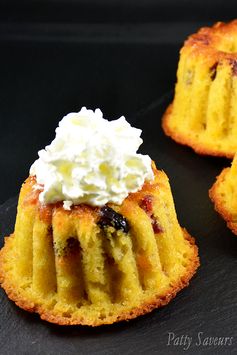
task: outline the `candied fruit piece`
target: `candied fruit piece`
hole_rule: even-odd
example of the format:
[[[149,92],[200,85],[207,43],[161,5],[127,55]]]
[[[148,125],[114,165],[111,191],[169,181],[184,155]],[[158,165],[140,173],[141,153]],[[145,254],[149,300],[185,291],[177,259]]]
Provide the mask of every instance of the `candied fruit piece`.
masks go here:
[[[162,233],[163,231],[163,229],[157,221],[157,220],[154,215],[151,215],[152,225],[153,230],[155,234]]]
[[[77,254],[80,250],[81,249],[80,246],[78,239],[77,239],[74,237],[69,237],[66,241],[66,243],[62,245],[61,243],[54,243],[54,249],[57,256],[61,257],[65,257],[73,254]]]
[[[141,200],[140,205],[140,206],[147,214],[152,213],[153,196],[149,195],[147,195]]]
[[[211,80],[214,81],[216,77],[218,63],[217,61],[216,63],[214,63],[210,69],[211,75]]]
[[[129,225],[125,217],[115,211],[111,208],[107,206],[103,206],[100,210],[100,218],[98,224],[103,228],[107,226],[111,226],[113,227],[117,230],[121,230],[125,233],[128,233],[129,229]]]
[[[163,231],[163,228],[161,227],[153,213],[153,196],[150,195],[146,195],[140,202],[140,206],[146,213],[149,217],[150,217],[153,230],[155,234],[164,232]]]

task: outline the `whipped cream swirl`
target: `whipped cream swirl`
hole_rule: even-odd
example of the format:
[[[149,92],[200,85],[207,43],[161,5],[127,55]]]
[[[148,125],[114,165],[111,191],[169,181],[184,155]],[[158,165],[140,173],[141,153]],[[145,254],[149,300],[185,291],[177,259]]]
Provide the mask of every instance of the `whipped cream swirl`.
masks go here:
[[[97,109],[93,111],[83,107],[79,113],[70,113],[63,118],[56,129],[56,137],[48,146],[38,152],[39,157],[30,168],[30,174],[36,176],[37,188],[42,190],[39,195],[40,202],[45,204],[63,201],[65,209],[70,209],[71,205],[75,205],[83,203],[95,206],[101,206],[109,202],[120,204],[127,197],[129,193],[139,191],[146,180],[153,180],[154,176],[151,166],[151,158],[147,155],[138,154],[137,151],[142,142],[140,129],[133,128],[123,116],[116,120],[110,121],[104,119],[101,110]]]

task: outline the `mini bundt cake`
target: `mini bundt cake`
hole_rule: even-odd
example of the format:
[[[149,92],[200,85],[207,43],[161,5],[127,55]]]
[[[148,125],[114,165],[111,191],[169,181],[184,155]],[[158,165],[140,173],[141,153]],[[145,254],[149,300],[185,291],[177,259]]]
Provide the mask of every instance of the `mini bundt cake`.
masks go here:
[[[95,326],[133,318],[166,304],[174,297],[179,290],[186,286],[199,265],[198,252],[193,240],[186,231],[179,226],[176,215],[168,179],[164,172],[157,170],[149,156],[135,153],[142,141],[140,137],[141,131],[132,127],[123,118],[110,122],[103,119],[101,112],[82,109],[79,113],[69,115],[63,118],[56,130],[56,138],[52,143],[39,153],[39,159],[32,165],[29,178],[25,181],[20,192],[14,233],[5,239],[5,244],[0,253],[0,281],[8,296],[19,306],[29,311],[39,313],[42,319],[62,325],[81,324]]]
[[[14,234],[5,238],[5,245],[0,253],[0,278],[2,285],[9,297],[19,306],[31,312],[38,312],[42,319],[60,324],[85,324],[94,326],[132,318],[168,303],[180,289],[187,285],[199,264],[197,250],[193,240],[186,231],[179,226],[167,177],[164,172],[155,170],[155,181],[144,185],[139,192],[130,194],[123,202],[121,206],[111,204],[100,208],[84,205],[75,206],[69,211],[64,210],[61,203],[42,206],[38,198],[39,192],[34,189],[35,180],[30,176],[23,185],[20,194]]]
[[[227,226],[231,229],[234,234],[237,234],[237,188],[236,184],[237,178],[237,154],[236,154],[232,163],[231,167],[227,168],[224,168],[220,175],[218,176],[216,181],[212,187],[209,191],[209,195],[214,204],[216,210],[224,219],[227,223]]]
[[[237,19],[227,24],[219,22],[212,27],[205,27],[200,29],[197,33],[192,35],[186,40],[180,53],[180,57],[177,74],[177,80],[173,102],[166,111],[163,118],[163,128],[166,134],[179,143],[192,147],[197,153],[232,158],[237,150],[237,142],[236,138],[237,134]]]

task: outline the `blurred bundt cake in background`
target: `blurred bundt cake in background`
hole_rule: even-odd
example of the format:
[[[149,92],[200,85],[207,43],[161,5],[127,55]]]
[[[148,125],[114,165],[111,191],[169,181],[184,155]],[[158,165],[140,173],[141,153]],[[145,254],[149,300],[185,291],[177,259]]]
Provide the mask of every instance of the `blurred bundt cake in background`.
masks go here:
[[[237,134],[237,19],[227,24],[219,22],[212,27],[205,27],[200,29],[197,33],[190,36],[185,42],[183,47],[180,52],[180,57],[177,74],[177,80],[173,102],[166,111],[163,118],[163,128],[166,134],[172,138],[177,142],[192,147],[197,153],[232,158],[237,150],[237,142],[236,138]]]
[[[227,223],[227,226],[231,229],[234,234],[237,234],[237,188],[236,184],[237,178],[237,154],[236,154],[232,163],[231,167],[227,168],[224,168],[220,175],[217,178],[211,189],[209,191],[209,195],[214,204],[216,210],[224,219]]]

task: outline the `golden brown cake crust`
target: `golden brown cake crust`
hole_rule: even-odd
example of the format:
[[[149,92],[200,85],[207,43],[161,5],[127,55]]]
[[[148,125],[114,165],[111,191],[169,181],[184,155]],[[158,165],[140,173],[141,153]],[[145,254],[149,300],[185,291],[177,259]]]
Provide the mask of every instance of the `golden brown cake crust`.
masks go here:
[[[132,319],[152,311],[154,309],[168,304],[172,298],[174,298],[178,291],[179,291],[188,285],[190,280],[195,273],[200,264],[198,254],[198,249],[193,239],[184,228],[183,231],[184,237],[189,243],[193,250],[193,257],[190,261],[185,273],[177,283],[172,285],[169,291],[162,296],[154,297],[139,307],[135,308],[128,312],[120,313],[119,316],[108,317],[102,320],[98,318],[98,321],[91,323],[88,320],[79,318],[72,320],[66,317],[62,317],[61,315],[56,315],[44,309],[44,306],[38,306],[26,299],[24,299],[20,293],[18,293],[7,274],[4,271],[4,259],[8,257],[11,246],[11,241],[14,237],[14,235],[5,238],[5,245],[0,251],[0,282],[5,291],[10,299],[16,303],[20,307],[30,312],[37,312],[43,320],[61,325],[83,325],[98,326],[104,324],[111,324],[115,322]]]
[[[96,326],[134,318],[166,304],[175,296],[177,292],[187,285],[199,265],[198,250],[189,234],[179,226],[176,215],[168,179],[164,172],[156,169],[153,163],[154,181],[146,182],[140,191],[130,194],[123,202],[121,206],[110,204],[101,208],[116,212],[115,221],[121,223],[121,216],[130,227],[127,232],[119,227],[117,231],[112,225],[103,227],[105,213],[98,209],[84,205],[75,206],[69,211],[62,209],[62,203],[44,206],[40,203],[34,187],[34,179],[30,178],[23,184],[19,199],[17,216],[14,234],[5,239],[5,244],[0,253],[0,282],[8,295],[16,304],[27,311],[39,313],[42,319],[58,324],[65,325],[78,324]]]
[[[171,120],[172,108],[173,104],[171,103],[168,107],[163,116],[162,121],[162,127],[166,135],[170,137],[176,142],[182,145],[188,146],[189,147],[193,149],[197,154],[204,155],[209,155],[219,157],[225,157],[231,159],[235,156],[235,152],[230,153],[226,151],[220,150],[211,149],[210,147],[207,148],[206,146],[200,143],[195,139],[190,136],[187,136],[187,134],[183,134],[174,130],[172,130],[169,124],[170,118]]]
[[[192,63],[196,63],[203,62],[210,70],[209,75],[211,75],[211,69],[215,69],[219,64],[225,64],[231,68],[231,77],[237,77],[237,54],[236,50],[230,51],[226,51],[220,47],[221,42],[225,37],[225,40],[231,40],[232,36],[237,38],[237,20],[234,20],[228,23],[218,22],[211,27],[204,27],[199,29],[197,33],[190,35],[185,42],[180,52],[180,60],[182,56],[189,59],[192,59]],[[181,124],[181,128],[173,126],[174,111],[177,117],[178,108],[171,103],[166,110],[163,116],[162,125],[164,133],[178,143],[184,145],[191,147],[197,154],[224,157],[232,159],[236,151],[236,144],[232,141],[229,147],[226,141],[223,147],[221,140],[212,145],[212,140],[215,141],[215,137],[208,137],[201,139],[201,133],[192,128],[185,131]],[[183,80],[184,71],[178,77],[177,84]],[[183,117],[181,113],[180,120],[180,124],[182,122]],[[188,103],[189,110],[192,105],[192,103]],[[173,101],[175,102],[176,95]]]
[[[190,35],[183,45],[186,47],[192,47],[195,51],[196,54],[208,55],[209,59],[213,59],[213,62],[220,60],[227,59],[237,59],[237,53],[232,52],[232,53],[222,51],[217,49],[221,37],[227,36],[231,33],[237,33],[237,20],[233,20],[228,23],[218,22],[211,27],[203,27],[199,29],[197,33]]]
[[[218,177],[217,175],[216,181],[213,185],[209,191],[209,196],[212,201],[213,201],[215,209],[223,218],[226,222],[229,229],[230,228],[231,229],[233,233],[237,235],[237,224],[234,220],[233,215],[227,210],[225,204],[224,206],[223,200],[219,193],[219,188],[223,183],[225,180],[226,176],[230,170],[230,168],[225,168],[221,173]]]

